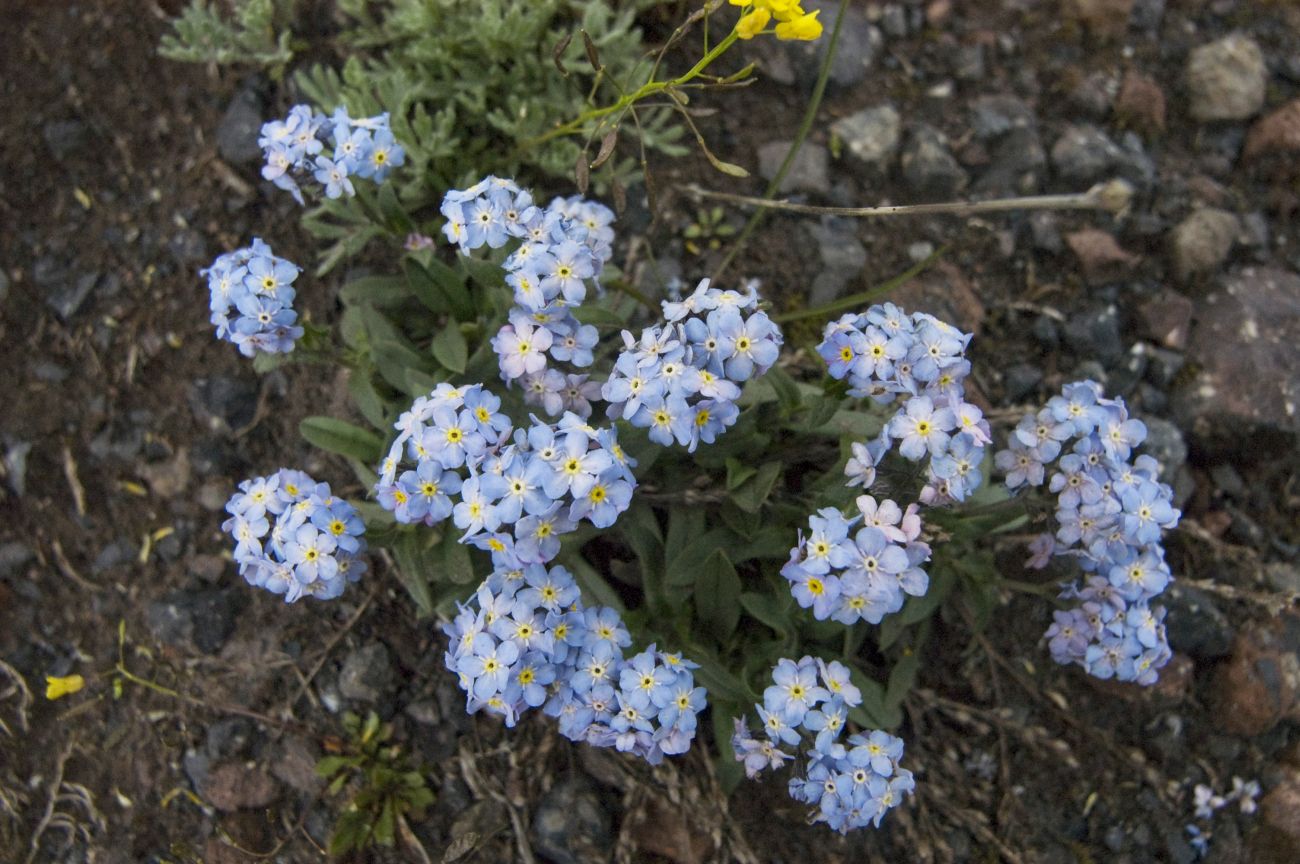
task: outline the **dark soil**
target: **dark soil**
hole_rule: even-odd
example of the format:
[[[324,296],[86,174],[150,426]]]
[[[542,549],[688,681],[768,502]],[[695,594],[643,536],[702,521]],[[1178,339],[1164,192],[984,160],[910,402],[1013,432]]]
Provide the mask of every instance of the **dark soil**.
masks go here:
[[[844,840],[808,825],[779,780],[742,786],[728,802],[700,753],[657,771],[563,741],[539,718],[510,731],[465,717],[441,660],[442,636],[415,615],[383,561],[338,603],[293,605],[245,588],[229,560],[220,510],[237,481],[287,465],[302,467],[350,498],[365,496],[343,464],[309,448],[296,433],[303,416],[348,413],[343,387],[320,367],[289,366],[264,376],[211,334],[199,268],[257,235],[300,263],[315,256],[292,201],[260,182],[255,166],[223,160],[214,137],[236,93],[253,92],[270,117],[291,104],[293,95],[231,73],[161,61],[154,49],[176,4],[114,0],[2,4],[0,173],[0,448],[0,861],[190,862],[317,861],[344,799],[325,795],[312,764],[342,746],[339,710],[378,711],[427,776],[439,802],[383,860],[439,861],[564,860],[537,832],[565,788],[605,813],[590,860],[1187,862],[1194,785],[1230,791],[1234,775],[1271,791],[1298,783],[1297,717],[1288,703],[1264,730],[1243,735],[1224,713],[1238,640],[1295,611],[1282,586],[1300,550],[1294,438],[1280,451],[1214,449],[1184,428],[1192,453],[1177,475],[1185,523],[1167,542],[1174,572],[1201,589],[1170,601],[1176,658],[1157,689],[1113,688],[1053,665],[1039,639],[1051,616],[1042,598],[1010,594],[981,634],[956,614],[938,624],[903,730],[919,793],[880,829]],[[1143,259],[1119,284],[1088,285],[1071,253],[1036,247],[1024,216],[875,221],[855,229],[868,261],[841,293],[865,289],[912,266],[912,243],[949,244],[943,264],[902,295],[931,297],[976,336],[974,381],[991,417],[1007,427],[1094,358],[1089,347],[1061,337],[1062,326],[1107,302],[1123,310],[1122,351],[1147,340],[1134,311],[1168,281],[1164,235],[1207,193],[1229,209],[1260,214],[1271,238],[1222,264],[1296,268],[1296,188],[1284,177],[1217,156],[1233,129],[1198,127],[1185,117],[1181,78],[1187,50],[1239,28],[1252,35],[1276,68],[1300,41],[1294,7],[1230,0],[1171,4],[1159,28],[1108,40],[1033,0],[976,0],[937,24],[888,41],[865,83],[830,88],[811,141],[829,147],[829,122],[888,98],[905,118],[941,127],[973,176],[990,158],[970,146],[966,100],[983,93],[1016,92],[1033,105],[1045,149],[1083,113],[1074,94],[1090,74],[1140,68],[1169,94],[1169,130],[1144,142],[1159,171],[1124,224],[1099,215],[1061,215],[1057,232],[1100,225]],[[809,88],[764,81],[749,89],[701,98],[701,129],[720,157],[753,168],[757,146],[794,135]],[[658,210],[647,232],[662,269],[690,281],[711,271],[721,256],[686,251],[680,234],[697,213],[681,182],[759,195],[761,180],[732,183],[696,155],[651,166]],[[779,307],[796,308],[823,266],[805,218],[771,215],[731,274],[758,277]],[[1233,805],[1215,814],[1209,861],[1295,861],[1295,835]],[[839,160],[822,203],[864,205],[917,199],[897,174],[873,179]],[[926,93],[930,82],[949,79],[955,47],[986,44],[984,77],[961,81],[948,99]],[[1149,374],[1127,391],[1138,414],[1167,418],[1174,379],[1155,386]],[[44,698],[44,676],[84,674],[86,691],[55,703]],[[299,293],[311,319],[332,320],[332,284]],[[1296,77],[1270,75],[1269,109],[1297,96]],[[373,700],[342,695],[340,681],[354,672],[376,686]],[[122,632],[124,666],[153,685],[111,686]],[[1020,363],[1044,373],[1014,395],[1004,371]],[[679,3],[648,14],[648,31],[660,34],[683,13]],[[1294,701],[1294,684],[1281,680],[1262,698]],[[1020,552],[999,548],[999,564],[1018,577]],[[1295,669],[1296,639],[1276,662]],[[795,348],[816,338],[800,329],[790,337]],[[1000,33],[1015,37],[1011,54],[997,47]],[[1078,191],[1052,178],[1043,191]],[[1116,119],[1091,120],[1118,136]]]

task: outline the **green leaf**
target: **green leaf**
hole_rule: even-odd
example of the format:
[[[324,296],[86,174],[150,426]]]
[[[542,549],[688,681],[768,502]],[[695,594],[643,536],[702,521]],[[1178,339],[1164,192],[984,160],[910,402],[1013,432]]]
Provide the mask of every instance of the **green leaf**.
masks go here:
[[[622,317],[609,309],[589,303],[569,309],[575,317],[581,324],[589,324],[594,326],[621,330],[627,326],[627,321]]]
[[[340,297],[345,304],[352,305],[364,303],[383,308],[399,305],[411,297],[412,292],[406,279],[395,276],[365,276],[347,283],[339,290]]]
[[[907,653],[899,659],[890,673],[884,700],[884,708],[887,716],[892,716],[900,714],[901,705],[915,683],[920,666],[920,660],[919,653],[913,651]]]
[[[680,588],[692,585],[696,582],[712,554],[725,548],[732,538],[731,532],[724,528],[715,528],[696,536],[683,546],[678,546],[674,554],[672,544],[665,543],[665,552],[669,556],[665,572],[667,587]]]
[[[449,530],[442,540],[441,566],[435,575],[436,579],[459,585],[464,585],[475,581],[475,574],[468,547],[460,543],[454,531]]]
[[[619,595],[600,573],[589,562],[577,555],[575,555],[565,560],[584,596],[589,601],[588,605],[599,605],[611,607],[621,614],[625,613],[625,607]]]
[[[408,257],[402,262],[409,291],[427,308],[437,314],[450,314],[452,306],[450,300],[441,286],[437,283],[424,266],[413,257]]]
[[[733,719],[741,713],[739,706],[715,700],[711,706],[714,737],[716,747],[715,762],[718,778],[723,794],[729,796],[744,778],[743,764],[737,760],[729,743],[734,732]]]
[[[901,714],[896,710],[892,713],[886,710],[885,697],[885,688],[869,676],[854,664],[849,665],[851,682],[861,691],[862,703],[850,710],[849,717],[861,727],[872,729],[893,729],[901,722]]]
[[[738,487],[758,473],[758,469],[744,464],[734,457],[728,457],[725,462],[727,474],[726,487],[729,492],[735,491]]]
[[[470,278],[486,290],[501,290],[506,288],[505,273],[500,264],[467,256],[461,256],[457,259]]]
[[[764,377],[775,393],[777,401],[784,415],[789,416],[799,409],[802,403],[799,387],[784,369],[779,366],[772,366]]]
[[[436,257],[428,256],[421,261],[425,270],[446,297],[457,320],[464,322],[474,320],[477,316],[474,300],[469,289],[465,274],[459,273]],[[504,285],[504,273],[498,265],[497,269],[501,276],[501,284]]]
[[[716,550],[710,556],[695,581],[694,596],[696,615],[720,640],[726,639],[734,632],[739,620],[740,610],[739,599],[741,591],[741,582],[732,563],[721,550]]]
[[[378,430],[386,434],[389,427],[385,406],[373,383],[370,367],[363,367],[352,370],[348,378],[348,387],[353,403],[365,419]]]
[[[741,510],[750,513],[756,513],[770,495],[774,485],[782,470],[781,462],[766,462],[761,466],[753,477],[743,483],[731,493],[730,498]]]
[[[320,416],[314,416],[303,419],[300,424],[300,432],[307,441],[317,447],[326,451],[350,457],[368,464],[376,464],[383,454],[383,440],[373,432],[335,418]]]
[[[427,566],[427,544],[435,535],[408,529],[402,533],[392,546],[396,565],[395,574],[417,607],[417,617],[424,619],[434,614],[436,604],[429,585],[430,570]]]
[[[790,632],[791,616],[790,597],[788,593],[779,598],[771,594],[750,592],[739,595],[739,603],[746,613],[775,631],[778,636],[784,637]]]
[[[444,327],[434,335],[431,346],[433,355],[442,366],[452,372],[459,374],[465,371],[468,358],[468,346],[458,324],[453,321],[448,321]]]
[[[335,756],[325,756],[317,762],[314,770],[317,775],[323,778],[329,778],[334,776],[337,772],[355,764],[355,757]]]
[[[402,390],[413,397],[426,395],[435,389],[438,381],[434,376],[415,368],[404,369]]]
[[[346,810],[339,816],[329,842],[329,854],[334,855],[341,855],[351,851],[361,849],[370,833],[371,826],[369,814],[359,810]]]
[[[385,846],[392,846],[395,840],[396,822],[396,816],[395,803],[393,797],[386,797],[378,818],[374,824],[373,839],[378,843]]]
[[[380,185],[377,200],[378,208],[390,232],[399,236],[407,234],[414,230],[414,226],[410,218],[400,204],[393,184],[387,184]]]

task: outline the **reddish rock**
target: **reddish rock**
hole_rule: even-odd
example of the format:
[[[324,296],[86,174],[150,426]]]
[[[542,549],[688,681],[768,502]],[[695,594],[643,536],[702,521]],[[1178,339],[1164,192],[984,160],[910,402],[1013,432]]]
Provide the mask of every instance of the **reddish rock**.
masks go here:
[[[1172,290],[1166,289],[1142,305],[1139,310],[1143,336],[1168,349],[1181,351],[1186,348],[1194,310],[1194,304],[1189,298]]]
[[[1121,121],[1142,133],[1147,135],[1166,131],[1166,98],[1163,90],[1155,80],[1135,70],[1128,70],[1124,76],[1113,109]]]
[[[1300,691],[1300,617],[1286,615],[1268,624],[1257,623],[1243,628],[1235,639],[1230,659],[1216,672],[1212,697],[1222,730],[1233,734],[1249,736],[1264,734],[1284,718],[1300,716],[1297,696]]]
[[[1292,773],[1264,796],[1259,806],[1260,829],[1250,840],[1251,860],[1259,864],[1269,864],[1295,861],[1300,855],[1300,775]]]
[[[1262,155],[1300,151],[1300,99],[1294,99],[1260,119],[1252,127],[1247,137],[1243,152],[1243,158],[1249,160]]]
[[[242,809],[265,808],[277,799],[279,790],[274,780],[262,769],[254,765],[235,763],[226,763],[213,768],[201,790],[203,797],[220,811],[231,812]]]
[[[1182,702],[1190,692],[1193,683],[1195,668],[1194,661],[1186,655],[1176,652],[1160,672],[1157,682],[1149,688],[1153,697],[1170,702]]]
[[[1134,0],[1066,0],[1063,6],[1068,16],[1079,22],[1095,37],[1103,39],[1120,39],[1125,35]]]
[[[952,9],[952,5],[951,0],[933,0],[926,7],[925,13],[927,24],[932,27],[939,27],[945,23],[951,15]]]
[[[1296,345],[1300,343],[1300,276],[1287,270],[1260,267],[1246,267],[1221,277],[1215,290],[1198,305],[1196,320],[1188,345],[1188,362],[1197,373],[1174,392],[1172,406],[1182,429],[1191,431],[1201,447],[1217,452],[1250,450],[1262,446],[1294,446],[1294,439],[1300,432],[1300,375],[1296,374]]]
[[[946,261],[941,261],[929,270],[899,288],[891,297],[891,301],[907,312],[925,311],[967,332],[978,335],[986,313],[983,305],[970,282],[957,267]]]
[[[711,838],[704,832],[680,809],[671,809],[652,797],[642,813],[638,814],[638,822],[632,830],[632,837],[640,854],[658,856],[680,864],[700,864],[713,858],[717,850]]]
[[[1097,229],[1084,229],[1066,235],[1066,243],[1079,261],[1085,280],[1090,284],[1103,284],[1121,279],[1129,274],[1141,259],[1139,256],[1124,250],[1110,233]]]

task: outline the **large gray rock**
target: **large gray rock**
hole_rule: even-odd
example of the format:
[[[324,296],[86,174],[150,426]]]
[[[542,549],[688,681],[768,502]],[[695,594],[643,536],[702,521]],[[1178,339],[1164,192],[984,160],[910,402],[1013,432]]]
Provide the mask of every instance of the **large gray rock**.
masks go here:
[[[1102,179],[1119,163],[1123,156],[1121,149],[1101,130],[1089,123],[1068,127],[1051,149],[1051,161],[1058,176],[1067,183],[1086,184]]]
[[[893,107],[887,104],[864,109],[832,123],[831,130],[844,144],[847,153],[855,160],[872,172],[881,176],[887,175],[898,149],[901,136],[901,117]]]
[[[811,142],[805,142],[800,148],[788,172],[783,179],[778,189],[778,194],[787,194],[791,192],[807,192],[825,195],[830,191],[829,166],[829,152],[825,147]],[[772,141],[758,147],[759,174],[765,179],[771,180],[775,177],[789,150],[791,141]]]
[[[1246,452],[1261,446],[1291,446],[1300,431],[1300,379],[1296,363],[1296,345],[1300,343],[1300,276],[1284,270],[1262,267],[1246,267],[1221,277],[1216,289],[1201,302],[1188,347],[1188,364],[1198,372],[1176,392],[1173,405],[1181,428],[1190,430],[1197,443],[1206,450]]]
[[[1241,34],[1233,34],[1194,49],[1189,56],[1186,72],[1190,115],[1197,121],[1245,120],[1262,109],[1265,97],[1267,70],[1262,52],[1254,41]]]
[[[914,129],[902,154],[901,163],[903,174],[909,186],[920,196],[931,198],[951,198],[966,187],[969,177],[958,163],[950,150],[946,136],[935,128],[921,124]]]

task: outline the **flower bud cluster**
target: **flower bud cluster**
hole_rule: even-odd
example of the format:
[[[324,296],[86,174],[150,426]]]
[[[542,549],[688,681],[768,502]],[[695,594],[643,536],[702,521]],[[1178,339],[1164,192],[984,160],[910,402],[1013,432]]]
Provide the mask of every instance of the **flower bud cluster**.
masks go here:
[[[791,593],[802,608],[811,608],[817,620],[831,619],[850,626],[860,620],[878,625],[884,616],[901,610],[906,596],[923,596],[929,588],[928,574],[919,566],[930,558],[931,548],[919,539],[923,526],[914,503],[904,512],[895,501],[863,495],[856,499],[859,515],[847,520],[836,508],[824,508],[810,518],[808,536],[801,535],[781,573],[791,584]],[[863,527],[850,534],[859,521]]]
[[[636,427],[649,429],[649,439],[667,447],[675,441],[693,452],[700,442],[710,443],[737,420],[740,383],[766,373],[777,359],[783,341],[779,327],[764,312],[757,309],[757,294],[711,288],[706,278],[683,302],[664,302],[665,324],[644,329],[638,342],[629,331],[623,331],[624,348],[602,389],[610,418],[623,418]]]
[[[302,471],[281,468],[277,473],[244,481],[225,507],[231,515],[221,528],[236,540],[234,555],[241,574],[249,584],[285,596],[286,602],[294,602],[306,595],[328,600],[340,596],[347,583],[357,581],[368,567],[360,556],[365,552],[364,525],[355,507],[332,494],[328,483],[318,483]]]
[[[1091,675],[1148,685],[1157,681],[1157,672],[1170,658],[1163,621],[1164,607],[1151,608],[1150,601],[1165,590],[1172,578],[1161,542],[1162,531],[1175,527],[1181,514],[1172,505],[1172,489],[1159,481],[1159,464],[1149,455],[1130,460],[1134,449],[1146,439],[1145,425],[1129,416],[1123,399],[1106,399],[1099,384],[1091,381],[1070,383],[1039,412],[1024,416],[1007,448],[994,457],[1010,489],[1045,484],[1056,494],[1055,534],[1044,534],[1033,543],[1030,566],[1043,567],[1053,555],[1074,557],[1088,576],[1082,587],[1073,584],[1060,596],[1078,601],[1072,609],[1054,612],[1055,622],[1046,633],[1052,655],[1058,663],[1082,665]]]
[[[505,551],[493,553],[496,568],[454,619],[443,627],[451,642],[444,661],[467,694],[467,711],[497,714],[511,727],[526,709],[540,707],[559,722],[560,732],[571,740],[633,753],[655,765],[665,756],[686,753],[695,735],[698,714],[705,706],[705,691],[694,683],[692,663],[677,655],[657,651],[654,645],[631,657],[623,656],[632,639],[616,610],[608,607],[584,607],[572,576],[564,567],[524,563]]]
[[[503,262],[507,284],[513,289],[515,306],[509,311],[509,321],[492,340],[503,379],[509,384],[520,381],[528,404],[538,406],[554,417],[568,410],[584,418],[591,415],[591,400],[599,397],[599,386],[584,374],[549,368],[552,360],[580,369],[591,365],[598,334],[594,326],[580,324],[570,311],[586,299],[590,283],[595,286],[612,250],[614,213],[604,206],[578,197],[555,199],[545,208],[534,205],[532,195],[508,179],[490,176],[466,190],[451,190],[444,196],[441,212],[447,220],[443,233],[465,253],[481,247],[499,248],[514,240],[520,243]]]
[[[210,294],[210,318],[218,338],[236,345],[244,356],[251,357],[259,351],[267,353],[286,353],[292,351],[304,328],[297,326],[297,315],[292,306],[296,293],[292,285],[301,270],[297,265],[274,255],[267,243],[255,238],[250,246],[218,256],[209,267],[199,271],[199,275],[207,278]]]
[[[850,735],[844,743],[840,739],[847,725],[849,709],[861,704],[861,693],[851,682],[848,669],[841,664],[806,656],[799,660],[781,659],[773,671],[773,684],[764,691],[762,704],[755,707],[764,727],[765,738],[751,737],[743,718],[735,719],[735,731],[731,743],[736,760],[744,763],[747,776],[752,779],[768,768],[776,768],[795,757],[780,746],[802,747],[807,760],[802,775],[789,779],[789,796],[814,808],[810,821],[823,822],[840,833],[872,825],[878,827],[885,814],[914,790],[913,774],[899,765],[903,752],[903,741],[881,730]]]
[[[926,483],[919,497],[922,503],[935,505],[965,500],[983,482],[980,469],[985,445],[991,442],[988,424],[979,408],[965,401],[963,382],[971,367],[963,355],[971,336],[925,313],[906,314],[890,303],[870,307],[865,313],[847,315],[828,325],[818,349],[834,379],[848,379],[851,396],[868,398],[885,405],[902,399],[901,407],[876,440],[854,448],[855,458],[846,469],[851,481],[870,487],[875,475],[875,467],[895,442],[902,456],[914,462],[928,457]]]
[[[286,119],[269,121],[262,126],[258,143],[263,149],[265,162],[261,175],[279,188],[290,192],[301,205],[305,202],[296,178],[309,174],[324,187],[324,194],[331,199],[356,195],[352,177],[368,178],[377,184],[384,182],[393,168],[405,163],[405,151],[389,131],[389,113],[367,118],[351,118],[344,107],[337,108],[331,116],[313,112],[307,104],[292,107]],[[332,151],[326,156],[326,143],[332,143]]]
[[[376,492],[380,504],[400,522],[433,525],[450,516],[465,536],[461,540],[487,546],[510,545],[527,564],[548,561],[559,551],[559,535],[574,530],[583,518],[602,528],[610,526],[628,506],[636,481],[631,469],[635,464],[618,445],[615,428],[594,428],[574,414],[566,413],[556,425],[535,420],[530,429],[515,429],[500,408],[500,399],[478,384],[458,388],[444,383],[401,415],[395,426],[399,432],[380,468]],[[501,530],[513,527],[513,537]]]

